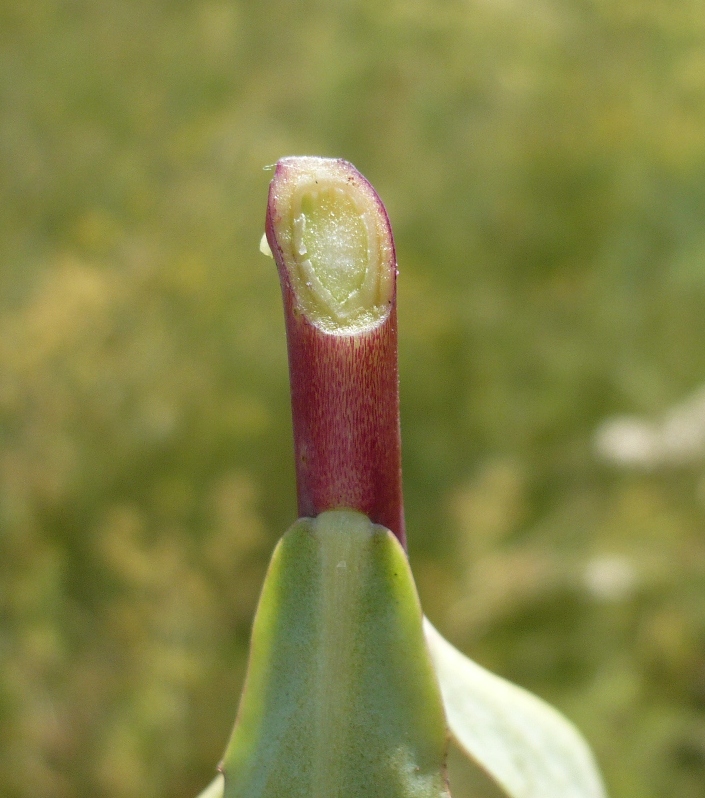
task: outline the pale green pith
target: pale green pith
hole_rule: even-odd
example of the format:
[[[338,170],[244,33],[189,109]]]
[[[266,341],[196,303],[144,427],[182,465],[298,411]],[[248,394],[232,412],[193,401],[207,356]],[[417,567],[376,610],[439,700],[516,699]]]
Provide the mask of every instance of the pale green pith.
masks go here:
[[[236,724],[223,762],[226,798],[448,798],[443,774],[446,740],[446,726],[439,689],[423,636],[422,617],[406,557],[394,535],[357,512],[340,510],[297,522],[281,540],[271,563],[256,616],[247,677]]]
[[[355,292],[362,289],[369,263],[369,242],[366,228],[359,212],[350,198],[343,193],[341,189],[332,188],[323,192],[306,194],[302,197],[301,210],[304,222],[298,243],[301,248],[297,253],[300,259],[310,261],[312,270],[325,290],[329,291],[335,303],[342,304]]]

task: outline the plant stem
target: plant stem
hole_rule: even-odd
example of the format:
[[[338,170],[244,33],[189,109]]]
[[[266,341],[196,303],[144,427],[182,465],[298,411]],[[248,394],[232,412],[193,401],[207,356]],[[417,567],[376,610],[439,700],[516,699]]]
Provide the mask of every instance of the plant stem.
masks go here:
[[[402,488],[397,351],[396,260],[391,228],[384,206],[371,185],[351,164],[341,160],[304,157],[280,159],[270,186],[265,235],[278,267],[284,302],[290,372],[299,515],[313,517],[326,510],[343,508],[356,509],[392,531],[405,546]]]

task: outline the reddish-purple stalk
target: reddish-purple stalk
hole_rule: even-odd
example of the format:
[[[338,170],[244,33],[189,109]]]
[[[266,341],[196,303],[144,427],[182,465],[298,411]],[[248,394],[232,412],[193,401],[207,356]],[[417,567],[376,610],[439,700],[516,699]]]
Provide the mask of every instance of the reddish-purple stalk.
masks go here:
[[[290,178],[295,157],[279,160],[270,186],[266,222],[266,237],[277,265],[282,289],[288,347],[299,516],[314,517],[326,510],[345,508],[357,510],[391,531],[406,546],[402,490],[397,341],[396,286],[397,265],[390,223],[384,206],[369,182],[348,162],[341,160],[336,165],[347,174],[347,180],[368,187],[390,240],[390,257],[383,267],[391,270],[392,289],[388,312],[380,322],[371,328],[349,334],[331,333],[311,322],[300,307],[277,235],[277,225],[282,223],[284,210],[278,207],[278,187]]]

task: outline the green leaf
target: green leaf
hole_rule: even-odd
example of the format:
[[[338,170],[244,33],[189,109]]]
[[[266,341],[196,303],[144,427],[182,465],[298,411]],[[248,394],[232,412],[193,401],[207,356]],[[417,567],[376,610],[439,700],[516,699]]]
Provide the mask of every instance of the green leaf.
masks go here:
[[[394,536],[359,513],[339,510],[322,513],[315,519],[300,519],[285,535],[273,555],[254,623],[248,672],[236,723],[223,763],[226,798],[448,798],[444,772],[447,733],[440,692],[424,637],[421,611],[405,553]]]
[[[425,618],[424,631],[440,683],[448,723],[453,736],[461,748],[502,787],[511,798],[605,798],[606,792],[589,747],[575,727],[555,709],[529,692],[487,671],[463,655],[442,637]]]

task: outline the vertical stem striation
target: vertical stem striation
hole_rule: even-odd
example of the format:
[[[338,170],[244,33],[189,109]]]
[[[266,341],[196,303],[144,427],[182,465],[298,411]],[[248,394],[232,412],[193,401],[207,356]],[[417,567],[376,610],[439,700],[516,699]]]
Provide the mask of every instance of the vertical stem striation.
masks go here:
[[[384,206],[371,185],[352,165],[342,160],[302,157],[279,160],[270,186],[265,235],[278,267],[284,302],[290,371],[299,515],[313,517],[326,510],[343,508],[356,509],[392,531],[405,544],[402,489],[397,352],[396,260],[391,228]]]

